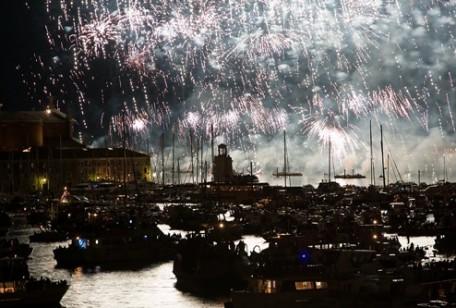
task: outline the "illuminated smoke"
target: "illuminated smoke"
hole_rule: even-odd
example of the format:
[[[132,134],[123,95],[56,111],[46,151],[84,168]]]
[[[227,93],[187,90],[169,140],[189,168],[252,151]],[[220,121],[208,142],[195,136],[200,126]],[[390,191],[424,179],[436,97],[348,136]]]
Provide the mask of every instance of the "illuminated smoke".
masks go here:
[[[118,142],[123,133],[148,141],[135,144],[156,146],[160,132],[176,132],[180,141],[187,141],[190,131],[207,139],[212,125],[216,134],[236,148],[255,152],[286,128],[304,143],[312,141],[321,152],[331,139],[337,157],[341,160],[366,148],[367,141],[365,133],[366,123],[373,119],[376,128],[381,121],[400,141],[404,120],[412,137],[429,135],[436,127],[442,138],[455,132],[453,112],[456,95],[453,78],[455,67],[456,1],[430,0],[409,1],[403,0],[202,0],[180,1],[170,0],[46,0],[49,20],[46,30],[51,58],[36,56],[36,67],[29,73],[23,73],[31,98],[39,101],[50,95],[75,110],[87,130],[103,133],[109,131]]]

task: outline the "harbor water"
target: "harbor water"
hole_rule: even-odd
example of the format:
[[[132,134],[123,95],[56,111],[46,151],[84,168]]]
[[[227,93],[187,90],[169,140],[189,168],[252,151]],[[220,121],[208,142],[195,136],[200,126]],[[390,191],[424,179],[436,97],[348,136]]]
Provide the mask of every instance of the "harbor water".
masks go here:
[[[66,246],[68,242],[46,244],[42,243],[31,243],[33,250],[28,262],[30,274],[35,277],[46,277],[54,281],[61,280],[67,280],[71,285],[61,302],[61,307],[82,307],[86,308],[123,307],[129,308],[164,307],[223,307],[226,298],[202,298],[181,291],[175,288],[176,279],[172,271],[173,263],[169,262],[155,264],[138,270],[106,271],[99,267],[89,270],[78,268],[73,271],[55,268],[56,262],[53,256],[53,249],[59,246]],[[406,248],[411,244],[425,248],[428,260],[437,260],[445,258],[434,254],[433,248],[435,237],[429,236],[407,238],[399,235],[398,239],[402,247]],[[245,236],[242,238],[250,251],[255,248],[265,249],[267,245],[262,237],[250,236]],[[7,237],[16,237],[22,242],[28,242],[28,238],[36,229],[31,228],[11,229]],[[183,237],[186,232],[177,230],[170,230],[168,225],[158,225],[166,233],[180,233]]]
[[[53,249],[59,246],[66,246],[69,242],[49,243],[30,243],[33,250],[28,262],[30,274],[34,277],[46,277],[54,281],[61,280],[66,280],[70,283],[70,287],[61,301],[61,306],[68,308],[102,308],[121,307],[128,308],[165,307],[175,308],[182,307],[223,307],[225,298],[202,298],[180,291],[175,288],[176,279],[172,271],[173,262],[160,263],[136,270],[126,271],[105,271],[101,268],[96,268],[92,270],[85,270],[78,268],[73,271],[55,268],[56,264],[53,255]],[[10,230],[8,237],[16,237],[22,242],[28,242],[28,237],[37,229],[29,228]],[[264,248],[264,241],[261,237],[247,236],[242,238],[251,249],[258,245]],[[171,233],[185,233],[177,230],[171,230],[162,224],[161,229],[167,230]]]

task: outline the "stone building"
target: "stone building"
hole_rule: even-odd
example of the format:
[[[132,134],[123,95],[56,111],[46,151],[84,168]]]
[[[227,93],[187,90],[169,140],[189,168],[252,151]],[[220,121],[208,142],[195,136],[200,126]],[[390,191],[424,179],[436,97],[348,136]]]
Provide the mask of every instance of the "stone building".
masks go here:
[[[0,175],[0,192],[27,192],[47,190],[54,192],[60,192],[64,187],[92,181],[110,181],[115,182],[152,181],[152,174],[150,158],[148,155],[127,149],[117,148],[88,148],[73,138],[73,128],[75,121],[57,110],[48,109],[43,111],[18,112],[14,113],[0,112]]]

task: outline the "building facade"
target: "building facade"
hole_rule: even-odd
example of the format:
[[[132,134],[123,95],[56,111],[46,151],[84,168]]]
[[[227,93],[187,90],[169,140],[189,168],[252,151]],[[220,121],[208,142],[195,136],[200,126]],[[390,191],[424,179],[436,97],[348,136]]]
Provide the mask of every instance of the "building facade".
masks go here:
[[[0,176],[0,192],[8,193],[42,191],[61,192],[64,186],[70,186],[93,181],[131,182],[135,181],[148,182],[153,180],[150,158],[148,155],[127,149],[117,148],[89,148],[73,139],[73,129],[74,121],[62,113],[54,110],[31,112],[7,113],[0,112]]]
[[[57,110],[53,109],[48,109],[44,111],[0,112],[0,151],[21,151],[29,147],[57,147],[61,146],[82,147],[84,146],[73,139],[73,129],[75,122],[72,118]]]

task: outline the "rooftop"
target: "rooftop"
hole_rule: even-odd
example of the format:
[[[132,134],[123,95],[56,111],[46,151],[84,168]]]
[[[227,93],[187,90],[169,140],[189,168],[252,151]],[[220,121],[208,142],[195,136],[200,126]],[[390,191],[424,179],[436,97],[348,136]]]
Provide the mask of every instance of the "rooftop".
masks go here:
[[[15,152],[14,157],[16,159],[25,159],[29,158],[30,152],[34,153],[38,152],[39,157],[43,158],[48,156],[48,154],[55,159],[59,159],[61,154],[62,159],[68,159],[109,158],[115,158],[124,157],[124,148],[87,148],[83,147],[79,148],[62,148],[60,151],[58,148],[50,149],[43,147],[41,148],[33,148],[28,151]],[[132,158],[149,157],[147,154],[139,152],[134,151],[129,149],[125,149],[125,156],[128,158]],[[7,160],[12,159],[11,152],[0,152],[0,160]]]
[[[48,109],[41,111],[24,111],[12,112],[0,111],[0,123],[11,122],[37,122],[56,123],[66,122],[69,118],[67,115],[56,109]],[[71,120],[74,122],[76,120]]]

